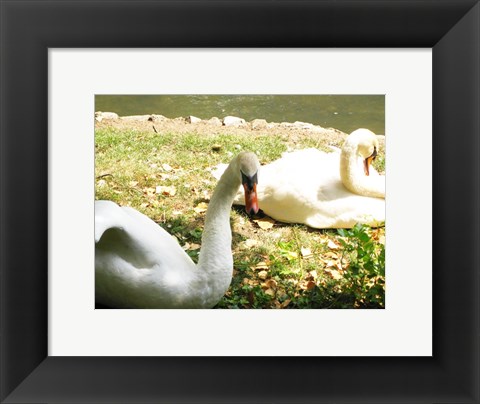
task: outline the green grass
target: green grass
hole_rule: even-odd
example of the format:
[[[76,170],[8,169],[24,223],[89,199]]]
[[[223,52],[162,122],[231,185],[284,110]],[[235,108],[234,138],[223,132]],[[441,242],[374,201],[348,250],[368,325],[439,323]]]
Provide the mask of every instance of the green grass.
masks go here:
[[[385,291],[384,228],[372,229],[362,226],[347,230],[314,230],[302,225],[294,225],[275,222],[272,228],[263,230],[239,207],[233,207],[231,215],[233,242],[234,274],[230,288],[216,307],[221,308],[383,308]],[[96,198],[112,200],[123,206],[132,206],[145,214],[177,238],[182,246],[191,247],[186,250],[193,260],[197,261],[205,215],[204,208],[217,182],[208,170],[221,162],[226,163],[241,150],[255,151],[263,164],[277,159],[288,148],[316,147],[326,151],[329,147],[318,139],[306,137],[290,142],[288,137],[273,136],[256,131],[249,135],[231,135],[220,131],[209,135],[192,133],[160,133],[106,128],[95,131]],[[383,155],[375,160],[376,168],[383,172],[384,162]],[[160,185],[166,192],[156,192]]]

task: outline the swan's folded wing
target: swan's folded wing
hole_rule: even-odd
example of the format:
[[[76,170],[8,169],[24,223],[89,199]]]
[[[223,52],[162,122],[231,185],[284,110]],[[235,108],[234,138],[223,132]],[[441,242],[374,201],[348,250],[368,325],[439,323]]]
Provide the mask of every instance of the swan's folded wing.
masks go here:
[[[113,229],[121,230],[131,238],[131,242],[142,245],[149,242],[159,235],[162,236],[165,231],[152,220],[138,211],[130,207],[122,207],[111,201],[95,201],[95,242],[98,243],[106,231]]]
[[[121,230],[125,229],[124,228],[124,214],[119,206],[113,202],[109,201],[100,201],[95,201],[95,242],[98,243],[104,233],[108,230],[114,228]]]
[[[95,201],[95,228],[96,254],[99,260],[106,256],[111,262],[113,256],[120,260],[131,264],[132,268],[155,268],[159,269],[166,268],[188,268],[194,266],[193,262],[175,239],[155,222],[135,209],[128,207],[121,207],[110,201]]]

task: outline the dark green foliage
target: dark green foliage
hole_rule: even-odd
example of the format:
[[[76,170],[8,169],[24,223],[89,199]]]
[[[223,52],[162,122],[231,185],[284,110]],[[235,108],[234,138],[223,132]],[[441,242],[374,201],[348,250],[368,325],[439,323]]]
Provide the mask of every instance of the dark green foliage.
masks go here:
[[[372,230],[368,227],[363,225],[357,224],[353,229],[339,229],[338,233],[341,237],[339,240],[343,247],[345,256],[349,263],[344,274],[345,284],[343,288],[349,298],[353,302],[354,307],[371,308],[384,308],[385,304],[385,245],[373,239],[371,234]]]

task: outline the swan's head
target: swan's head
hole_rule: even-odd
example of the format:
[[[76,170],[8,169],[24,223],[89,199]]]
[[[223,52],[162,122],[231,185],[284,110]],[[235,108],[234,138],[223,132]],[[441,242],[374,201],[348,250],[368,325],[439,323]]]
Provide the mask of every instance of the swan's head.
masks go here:
[[[349,143],[350,146],[356,147],[356,152],[358,156],[362,158],[364,169],[365,175],[369,177],[369,169],[372,162],[376,158],[379,147],[377,136],[370,130],[361,128],[356,130],[349,135],[345,144]]]
[[[260,164],[256,155],[250,152],[242,152],[237,157],[237,163],[239,170],[240,180],[245,192],[245,206],[247,213],[251,215],[257,213],[259,209],[258,204],[257,195],[258,171],[260,167]]]

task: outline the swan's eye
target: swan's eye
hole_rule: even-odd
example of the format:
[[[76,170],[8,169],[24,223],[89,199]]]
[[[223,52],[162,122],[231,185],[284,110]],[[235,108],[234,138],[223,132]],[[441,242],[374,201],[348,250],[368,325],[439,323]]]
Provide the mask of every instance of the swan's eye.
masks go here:
[[[245,174],[242,172],[241,171],[242,177],[242,183],[247,186],[248,189],[251,190],[253,189],[254,185],[258,183],[257,178],[257,173],[250,177]]]

